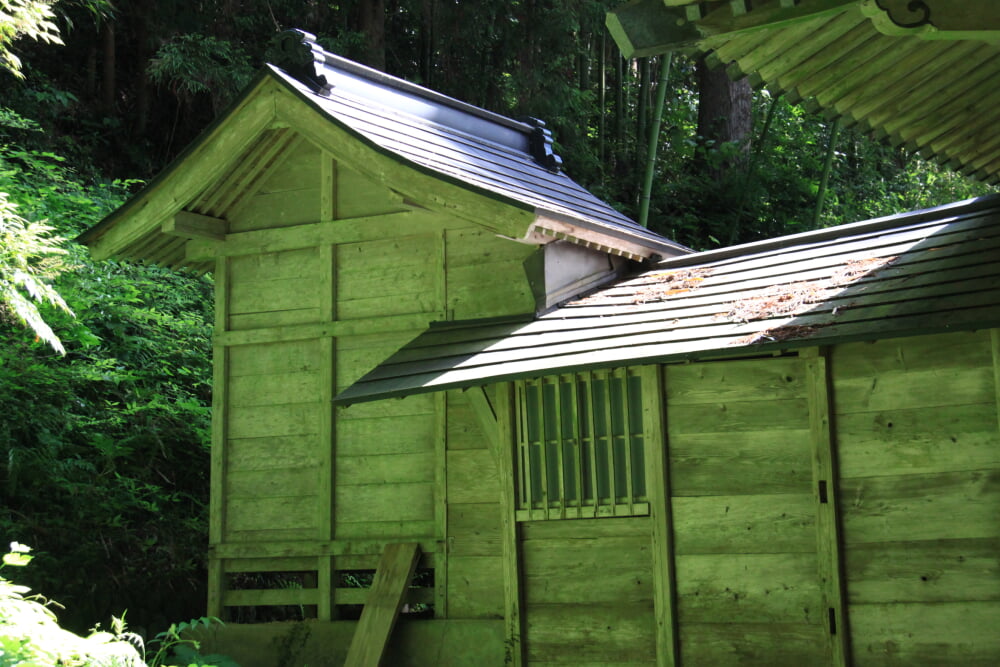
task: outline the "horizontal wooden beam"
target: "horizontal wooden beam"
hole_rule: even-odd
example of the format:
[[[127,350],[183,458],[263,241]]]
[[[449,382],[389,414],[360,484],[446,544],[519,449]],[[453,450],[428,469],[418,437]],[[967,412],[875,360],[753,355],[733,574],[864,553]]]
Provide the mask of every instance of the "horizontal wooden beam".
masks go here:
[[[223,543],[209,546],[209,557],[215,559],[266,558],[291,558],[328,555],[338,556],[345,555],[381,555],[387,541],[369,540],[331,540],[314,542],[303,541],[259,543]],[[437,540],[433,538],[417,539],[423,553],[433,553],[439,550]]]
[[[189,262],[209,261],[219,257],[270,253],[333,244],[355,243],[392,237],[403,237],[428,233],[440,233],[441,227],[452,228],[470,227],[469,223],[430,212],[405,210],[387,214],[323,221],[276,228],[232,233],[226,235],[223,240],[192,240],[186,246],[186,257]]]
[[[859,0],[801,0],[795,3],[784,0],[772,0],[762,3],[732,2],[674,2],[659,0],[642,0],[626,4],[608,13],[605,23],[625,58],[644,57],[697,46],[700,41],[715,36],[745,32],[763,28],[782,27],[827,13],[839,12],[849,5],[856,4]]]
[[[216,240],[224,240],[228,229],[228,224],[226,220],[198,214],[187,211],[181,211],[162,223],[161,230],[164,234],[188,238],[200,238]]]
[[[276,606],[291,605],[315,605],[318,600],[318,590],[314,588],[285,588],[281,589],[264,589],[234,590],[226,591],[223,596],[223,606],[265,606],[272,605]]]
[[[322,323],[282,326],[259,329],[219,332],[214,335],[213,344],[230,346],[284,342],[322,338],[411,331],[415,332],[425,330],[432,321],[443,318],[443,314],[422,313],[414,314],[346,320]]]
[[[370,590],[370,588],[337,588],[334,592],[335,603],[339,605],[361,605],[366,604]],[[406,593],[404,600],[408,603],[412,604],[416,603],[431,604],[435,602],[434,588],[409,588]]]

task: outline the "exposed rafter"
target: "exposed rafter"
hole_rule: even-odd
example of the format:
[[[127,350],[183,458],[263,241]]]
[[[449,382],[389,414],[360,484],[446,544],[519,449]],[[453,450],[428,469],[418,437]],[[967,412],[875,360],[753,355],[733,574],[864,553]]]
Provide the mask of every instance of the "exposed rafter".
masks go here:
[[[764,27],[780,27],[828,13],[835,13],[846,5],[855,4],[858,0],[771,0],[767,2],[750,2],[746,0],[718,2],[696,2],[690,0],[636,0],[608,13],[606,24],[625,58],[643,57],[696,46],[700,41],[713,36],[751,31]]]

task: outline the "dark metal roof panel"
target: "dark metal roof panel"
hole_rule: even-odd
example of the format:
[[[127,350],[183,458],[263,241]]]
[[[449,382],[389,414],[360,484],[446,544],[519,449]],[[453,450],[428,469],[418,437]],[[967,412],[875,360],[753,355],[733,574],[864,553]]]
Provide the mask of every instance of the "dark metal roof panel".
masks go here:
[[[755,354],[798,347],[996,326],[1000,323],[1000,196],[990,196],[957,204],[755,244],[665,261],[654,269],[574,301],[536,319],[444,323],[431,328],[339,396],[337,402],[346,403],[581,369]]]
[[[537,211],[567,218],[580,227],[644,246],[670,257],[689,250],[644,228],[586,190],[561,171],[551,171],[534,159],[529,146],[535,127],[472,106],[324,52],[315,65],[316,73],[326,78],[327,86],[319,90],[272,65],[272,72],[316,108],[389,153],[452,180]]]

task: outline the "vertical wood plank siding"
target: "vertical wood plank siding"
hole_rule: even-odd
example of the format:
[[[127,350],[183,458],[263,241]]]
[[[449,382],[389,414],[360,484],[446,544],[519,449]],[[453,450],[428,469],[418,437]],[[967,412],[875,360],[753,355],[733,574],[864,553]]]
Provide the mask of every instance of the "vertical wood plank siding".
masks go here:
[[[448,317],[457,309],[465,316],[510,315],[532,310],[534,303],[520,264],[533,248],[481,233],[443,215],[407,233],[405,215],[396,229],[387,224],[377,232],[354,235],[358,242],[324,243],[264,251],[268,244],[217,259],[217,332],[209,609],[216,615],[238,605],[314,604],[318,619],[336,619],[339,605],[362,603],[364,590],[344,588],[339,582],[341,570],[372,569],[384,543],[419,540],[425,553],[420,566],[435,568],[433,595],[414,588],[410,600],[433,604],[436,618],[492,619],[504,614],[498,469],[481,427],[471,420],[464,400],[425,396],[333,409],[331,398],[415,335],[428,322]],[[400,211],[402,199],[306,143],[285,138],[280,146],[297,150],[293,159],[270,159],[267,176],[253,181],[234,220],[232,231],[280,229],[285,236],[297,234],[296,224]],[[303,589],[226,590],[227,577],[252,572],[302,572]],[[392,315],[415,315],[412,331],[382,325]],[[489,285],[490,300],[480,299],[477,290]]]
[[[1000,450],[998,443],[995,333],[981,331],[842,345],[833,349],[830,357],[840,472],[839,498],[843,515],[843,543],[853,662],[867,665],[918,664],[995,664],[1000,656],[1000,578]]]

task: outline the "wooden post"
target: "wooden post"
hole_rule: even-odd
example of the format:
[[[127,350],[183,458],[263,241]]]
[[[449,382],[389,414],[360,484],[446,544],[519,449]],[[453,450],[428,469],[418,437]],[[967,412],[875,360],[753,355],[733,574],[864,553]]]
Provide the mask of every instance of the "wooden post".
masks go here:
[[[229,354],[227,345],[215,344],[213,348],[213,405],[210,458],[210,485],[209,540],[210,547],[221,544],[224,538],[225,516],[225,485],[228,418],[227,401],[227,380],[229,361]],[[210,552],[208,571],[208,589],[207,612],[209,616],[222,618],[224,613],[223,600],[225,592],[225,576],[223,560]],[[228,329],[228,258],[223,257],[216,260],[215,279],[215,331],[221,333]]]
[[[509,381],[497,386],[496,401],[497,428],[498,470],[501,487],[501,535],[504,581],[505,653],[505,664],[519,666],[525,664],[523,637],[520,554],[519,533],[516,516],[514,468],[515,432],[513,386]]]
[[[1000,329],[990,329],[990,337],[994,375],[994,390],[997,409],[998,427],[1000,427]]]
[[[335,533],[335,461],[336,439],[335,409],[332,403],[336,388],[336,338],[332,336],[320,337],[320,412],[317,457],[320,463],[320,476],[318,493],[319,509],[319,540],[323,542],[334,539]],[[319,247],[322,271],[321,278],[324,291],[320,304],[320,319],[324,322],[336,321],[336,245],[325,244]],[[317,558],[318,575],[317,579],[318,595],[317,616],[319,620],[332,620],[335,616],[334,592],[336,587],[334,556],[322,555]],[[324,209],[331,208],[332,204],[324,199]],[[324,168],[324,185],[330,177]],[[330,210],[324,210],[324,214],[330,213]],[[333,161],[324,159],[324,163]]]
[[[813,489],[817,510],[817,560],[822,596],[827,612],[826,626],[831,652],[831,665],[844,666],[851,664],[850,646],[842,561],[842,546],[839,510],[834,427],[831,419],[832,403],[827,349],[810,348],[799,352],[805,365],[812,447],[813,475]]]
[[[420,554],[418,543],[386,544],[378,565],[374,579],[353,637],[344,667],[376,667],[382,663],[391,633],[397,619]]]
[[[435,554],[434,569],[434,587],[435,591],[434,618],[448,618],[448,554],[449,550],[448,531],[447,452],[447,393],[438,391],[434,397],[436,424],[435,451],[435,521],[437,525],[437,540],[438,548]]]
[[[676,584],[674,564],[671,495],[670,488],[668,446],[665,425],[665,405],[663,385],[663,370],[658,364],[640,368],[642,400],[643,434],[647,476],[646,480],[652,526],[652,547],[656,633],[656,651],[658,667],[671,667],[679,662],[676,604]]]

